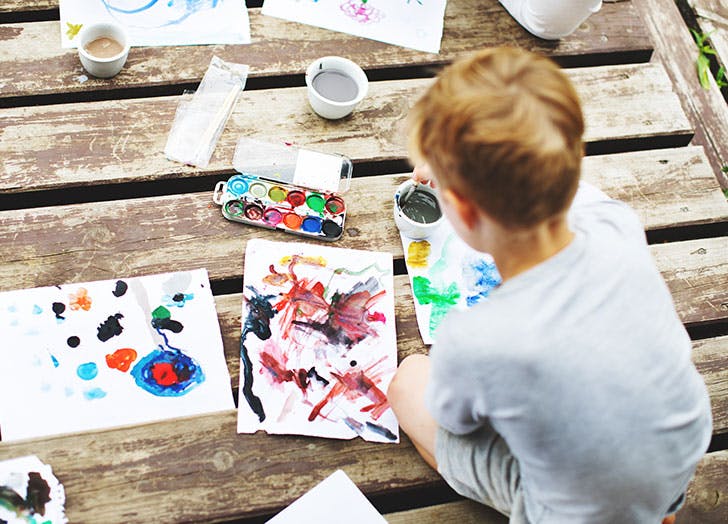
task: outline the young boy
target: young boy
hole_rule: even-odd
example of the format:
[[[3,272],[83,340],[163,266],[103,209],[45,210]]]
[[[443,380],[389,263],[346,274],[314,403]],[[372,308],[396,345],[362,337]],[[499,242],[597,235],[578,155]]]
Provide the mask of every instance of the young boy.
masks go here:
[[[425,460],[459,493],[510,515],[512,522],[555,523],[671,523],[712,433],[708,391],[691,361],[691,343],[677,315],[668,290],[652,260],[639,219],[630,208],[579,182],[584,124],[578,97],[568,80],[551,61],[523,51],[503,48],[483,51],[448,67],[410,112],[410,142],[414,160],[424,166],[414,176],[432,179],[439,191],[442,208],[459,235],[474,249],[492,254],[504,280],[488,300],[464,312],[450,313],[439,329],[429,356],[410,356],[403,361],[387,393],[401,425]]]

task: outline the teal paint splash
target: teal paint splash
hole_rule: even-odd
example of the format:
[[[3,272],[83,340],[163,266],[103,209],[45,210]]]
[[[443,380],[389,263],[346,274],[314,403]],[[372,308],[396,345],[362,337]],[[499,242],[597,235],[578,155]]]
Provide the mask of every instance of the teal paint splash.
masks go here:
[[[81,379],[86,380],[91,380],[96,377],[98,373],[98,369],[97,365],[93,362],[90,362],[79,365],[77,369],[77,374]]]
[[[84,392],[84,396],[87,400],[91,400],[103,398],[108,394],[105,391],[97,387]]]
[[[448,311],[457,304],[461,295],[456,283],[452,283],[447,286],[440,288],[435,287],[428,278],[421,276],[415,276],[413,279],[413,290],[415,297],[420,304],[424,305],[431,304],[429,328],[431,334],[433,334],[441,322]]]

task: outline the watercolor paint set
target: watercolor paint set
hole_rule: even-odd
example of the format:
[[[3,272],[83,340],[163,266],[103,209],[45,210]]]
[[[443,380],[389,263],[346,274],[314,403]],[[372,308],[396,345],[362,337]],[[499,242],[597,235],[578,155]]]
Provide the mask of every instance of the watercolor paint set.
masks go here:
[[[346,215],[346,205],[342,195],[349,188],[353,167],[349,159],[341,155],[317,152],[296,147],[287,143],[273,144],[242,137],[237,143],[233,165],[238,174],[216,185],[213,197],[214,202],[221,206],[223,216],[229,220],[332,242],[342,236]]]

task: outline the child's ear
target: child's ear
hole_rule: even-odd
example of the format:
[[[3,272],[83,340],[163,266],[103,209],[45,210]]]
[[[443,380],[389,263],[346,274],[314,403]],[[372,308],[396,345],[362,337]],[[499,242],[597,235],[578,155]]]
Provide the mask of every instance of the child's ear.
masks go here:
[[[478,208],[473,204],[471,200],[467,199],[451,188],[441,190],[441,195],[446,204],[452,209],[453,209],[460,220],[468,229],[473,229],[476,225],[479,219]]]

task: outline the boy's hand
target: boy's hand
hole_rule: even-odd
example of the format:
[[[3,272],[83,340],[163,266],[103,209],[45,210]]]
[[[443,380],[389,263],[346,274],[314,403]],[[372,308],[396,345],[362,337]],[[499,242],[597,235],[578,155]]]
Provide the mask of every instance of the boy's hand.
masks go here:
[[[427,164],[420,164],[414,168],[413,172],[412,177],[416,182],[429,185],[434,188],[435,186],[434,178]]]

